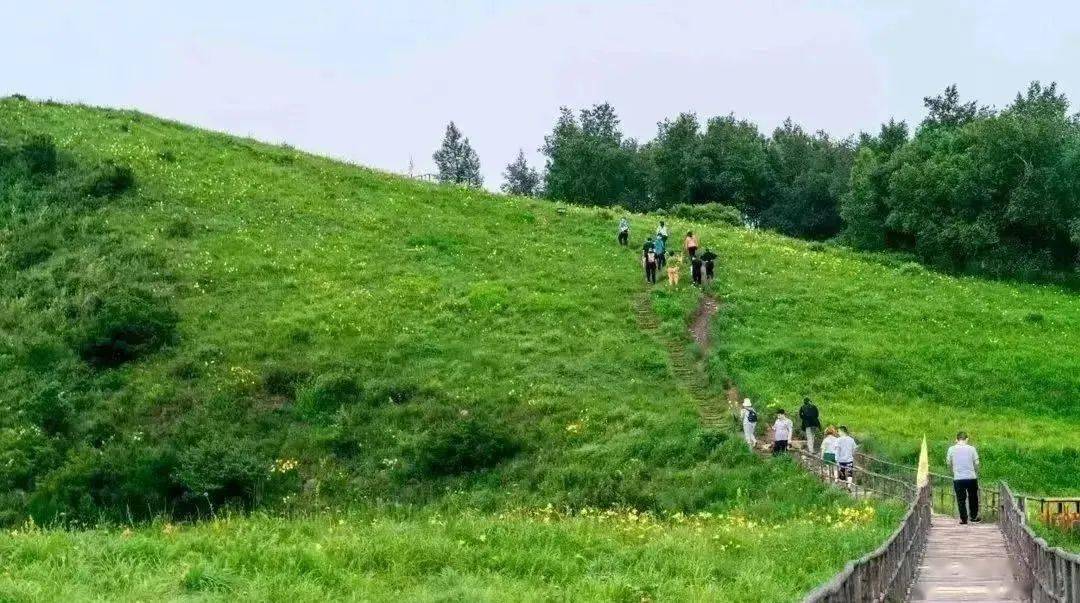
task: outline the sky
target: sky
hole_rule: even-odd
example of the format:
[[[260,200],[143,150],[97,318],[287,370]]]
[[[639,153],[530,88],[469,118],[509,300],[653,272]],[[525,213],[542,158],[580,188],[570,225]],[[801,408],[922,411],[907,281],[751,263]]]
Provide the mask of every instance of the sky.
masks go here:
[[[732,113],[770,131],[788,116],[807,128],[842,137],[876,129],[891,117],[918,123],[924,114],[922,99],[956,82],[962,97],[1001,108],[1032,80],[1055,81],[1070,98],[1080,98],[1080,2],[922,1],[622,1],[356,1],[262,2],[189,0],[184,2],[33,0],[0,0],[0,96],[19,92],[30,97],[135,109],[208,128],[292,146],[403,174],[412,160],[416,174],[435,171],[431,158],[449,121],[454,120],[480,155],[486,188],[498,188],[506,165],[523,148],[530,163],[543,164],[538,150],[563,105],[576,109],[607,101],[617,109],[625,134],[643,141],[654,137],[658,120],[692,111],[702,119]]]

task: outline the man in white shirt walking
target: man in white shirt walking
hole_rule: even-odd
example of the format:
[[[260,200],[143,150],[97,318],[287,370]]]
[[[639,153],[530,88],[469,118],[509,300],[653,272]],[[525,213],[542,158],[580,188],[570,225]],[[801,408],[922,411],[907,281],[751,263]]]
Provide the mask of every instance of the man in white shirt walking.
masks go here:
[[[858,447],[855,441],[850,435],[846,426],[842,425],[839,427],[840,435],[836,443],[836,458],[839,469],[839,473],[838,477],[841,482],[845,481],[849,483],[853,482],[855,451]]]
[[[787,452],[793,429],[793,422],[787,416],[783,409],[778,409],[776,419],[773,426],[773,443],[772,454],[777,455]]]
[[[979,456],[974,446],[968,444],[968,435],[962,431],[956,435],[956,443],[947,450],[946,463],[952,469],[954,478],[953,482],[961,524],[967,524],[970,516],[970,520],[975,523],[982,522],[979,513],[979,491],[977,477],[977,472],[979,465]]]

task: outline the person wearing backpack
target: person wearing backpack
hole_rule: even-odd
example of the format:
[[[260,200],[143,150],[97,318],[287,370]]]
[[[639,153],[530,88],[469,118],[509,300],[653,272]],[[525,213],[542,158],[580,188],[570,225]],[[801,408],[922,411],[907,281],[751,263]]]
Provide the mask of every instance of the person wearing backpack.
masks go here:
[[[657,255],[652,245],[646,244],[643,249],[642,262],[645,272],[646,281],[651,284],[656,284],[657,260]]]
[[[664,268],[666,264],[666,243],[664,237],[656,237],[653,241],[654,250],[656,255],[657,265],[660,268]]]
[[[744,438],[751,449],[756,447],[757,441],[755,433],[758,420],[758,416],[754,408],[750,399],[745,398],[742,405],[741,417],[742,421]]]

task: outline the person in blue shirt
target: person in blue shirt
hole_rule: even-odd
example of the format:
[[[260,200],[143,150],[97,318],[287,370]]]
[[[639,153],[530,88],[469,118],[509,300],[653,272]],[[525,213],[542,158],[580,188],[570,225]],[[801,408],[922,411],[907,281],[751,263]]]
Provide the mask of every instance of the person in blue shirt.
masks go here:
[[[653,241],[653,245],[657,260],[657,266],[662,269],[666,264],[666,256],[665,258],[666,246],[665,241],[663,237],[656,237]]]

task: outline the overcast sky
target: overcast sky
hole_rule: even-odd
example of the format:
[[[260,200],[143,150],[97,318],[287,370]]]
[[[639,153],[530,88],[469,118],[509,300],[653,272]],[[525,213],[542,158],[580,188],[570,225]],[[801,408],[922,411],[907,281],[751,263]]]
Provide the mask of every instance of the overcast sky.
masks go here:
[[[653,137],[658,120],[688,110],[705,117],[733,112],[770,130],[788,115],[806,127],[842,136],[873,129],[890,116],[917,122],[923,116],[922,98],[956,82],[963,97],[1001,107],[1031,80],[1055,81],[1072,99],[1080,98],[1080,3],[911,1],[821,2],[541,1],[442,2],[417,0],[276,2],[272,1],[95,2],[0,0],[0,96],[17,92],[33,97],[132,108],[214,129],[295,146],[392,171],[405,172],[411,155],[419,172],[433,171],[432,157],[448,121],[455,120],[479,152],[487,187],[498,187],[504,166],[523,147],[531,160],[543,162],[537,150],[563,104],[575,109],[608,100],[616,107],[625,133],[643,140]]]

